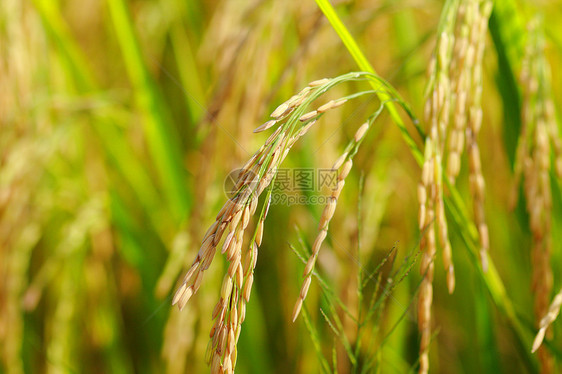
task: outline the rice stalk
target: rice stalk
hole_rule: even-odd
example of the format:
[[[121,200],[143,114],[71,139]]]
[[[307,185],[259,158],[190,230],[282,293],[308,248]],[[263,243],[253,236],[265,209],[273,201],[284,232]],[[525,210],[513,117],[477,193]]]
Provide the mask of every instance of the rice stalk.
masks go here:
[[[480,156],[477,140],[482,121],[481,97],[482,93],[482,62],[487,24],[491,11],[492,2],[477,0],[463,0],[459,2],[450,2],[444,11],[436,49],[429,66],[429,80],[425,110],[425,118],[429,128],[429,134],[425,143],[425,161],[422,167],[422,177],[418,190],[418,198],[420,203],[419,224],[420,231],[426,230],[420,245],[424,253],[420,270],[424,277],[421,287],[418,314],[419,329],[421,333],[420,354],[420,373],[427,373],[429,365],[428,352],[431,333],[431,310],[432,298],[433,262],[438,245],[441,249],[447,280],[448,293],[453,293],[455,286],[455,276],[444,205],[443,173],[453,184],[460,170],[461,160],[466,138],[466,146],[469,162],[469,178],[473,202],[474,218],[480,240],[480,260],[483,270],[487,269],[487,253],[489,246],[489,236],[484,214],[484,179],[482,175]],[[445,142],[448,138],[448,153],[445,157]]]

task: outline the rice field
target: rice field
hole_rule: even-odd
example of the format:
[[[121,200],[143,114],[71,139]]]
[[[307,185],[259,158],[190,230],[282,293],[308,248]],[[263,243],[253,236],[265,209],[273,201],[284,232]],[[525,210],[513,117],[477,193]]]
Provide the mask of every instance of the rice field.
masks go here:
[[[0,14],[0,373],[556,373],[562,371],[562,326],[558,317],[562,301],[562,76],[562,8],[559,1],[460,0],[428,1],[303,1],[57,0],[2,0]]]

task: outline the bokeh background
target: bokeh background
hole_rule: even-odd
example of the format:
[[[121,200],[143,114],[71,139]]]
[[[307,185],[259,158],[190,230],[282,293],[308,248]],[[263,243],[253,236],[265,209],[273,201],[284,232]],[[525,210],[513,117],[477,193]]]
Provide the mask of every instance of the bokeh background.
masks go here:
[[[1,0],[0,17],[0,373],[207,373],[204,355],[226,261],[218,255],[205,278],[202,288],[181,313],[170,305],[174,287],[198,251],[201,238],[226,199],[222,186],[229,172],[244,164],[270,134],[252,134],[274,108],[313,80],[359,69],[314,1],[56,0]],[[437,258],[434,303],[434,337],[431,350],[431,372],[459,373],[537,372],[537,360],[529,351],[534,329],[530,250],[531,238],[523,202],[510,210],[508,192],[513,181],[513,160],[520,124],[520,106],[517,79],[526,22],[535,13],[543,13],[555,104],[561,104],[562,8],[559,1],[497,1],[490,24],[484,63],[484,121],[480,146],[487,185],[486,213],[489,218],[492,257],[506,291],[499,300],[489,294],[487,283],[453,225],[450,229],[458,286],[453,296],[447,293],[441,261]],[[391,120],[383,113],[361,147],[331,226],[331,239],[323,248],[318,265],[331,287],[352,312],[358,312],[357,273],[371,273],[394,247],[392,258],[379,272],[382,282],[416,253],[418,242],[416,189],[421,171]],[[274,206],[270,211],[259,256],[254,287],[238,348],[238,373],[319,373],[322,362],[302,318],[292,324],[291,313],[300,288],[303,264],[290,247],[314,240],[322,205]],[[418,116],[422,118],[427,69],[443,4],[432,0],[380,1],[335,1],[335,8],[378,73],[396,87]],[[381,305],[380,313],[364,327],[374,340],[375,369],[382,373],[404,373],[415,369],[418,349],[415,297],[421,277],[416,263]],[[326,115],[289,154],[286,167],[329,168],[366,117],[379,106],[375,96],[364,97]],[[341,337],[336,336],[320,312],[329,304],[314,279],[306,305],[323,356],[343,374],[352,370]],[[562,211],[559,184],[553,181],[553,252],[554,290],[561,286]],[[342,85],[327,94],[326,100],[370,87],[358,83]],[[349,341],[356,339],[357,327],[340,312]],[[464,164],[458,189],[470,207]],[[560,327],[555,325],[551,349],[561,353]],[[420,146],[424,143],[411,125],[410,131]],[[376,292],[374,280],[365,291]]]

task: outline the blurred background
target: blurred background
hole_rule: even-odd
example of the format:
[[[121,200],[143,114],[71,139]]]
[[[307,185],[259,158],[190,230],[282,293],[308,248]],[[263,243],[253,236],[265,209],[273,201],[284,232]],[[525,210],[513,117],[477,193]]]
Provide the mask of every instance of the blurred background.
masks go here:
[[[197,254],[201,239],[227,197],[222,189],[228,172],[243,165],[270,135],[251,133],[275,108],[313,80],[358,70],[352,59],[314,1],[63,0],[1,0],[0,15],[0,373],[207,373],[204,356],[226,261],[217,255],[198,293],[181,313],[170,303],[179,278]],[[434,298],[434,337],[431,350],[431,372],[535,372],[538,364],[529,351],[534,330],[531,286],[530,235],[523,202],[510,211],[507,191],[512,179],[513,156],[520,126],[516,63],[521,41],[504,29],[523,30],[527,15],[544,12],[555,102],[559,108],[562,96],[558,66],[562,61],[562,8],[557,1],[535,3],[499,1],[491,19],[484,64],[484,124],[481,135],[483,170],[487,183],[486,209],[490,227],[491,253],[515,313],[528,335],[516,333],[495,299],[491,298],[475,263],[454,229],[450,228],[458,286],[453,296],[447,293],[441,261],[437,257]],[[418,247],[416,187],[420,176],[419,168],[389,117],[383,113],[359,151],[330,229],[332,240],[323,247],[318,268],[352,313],[361,309],[356,290],[357,273],[371,273],[393,247],[392,258],[380,271],[382,280],[406,262]],[[336,336],[319,310],[328,308],[315,279],[305,305],[318,339],[313,339],[302,318],[291,323],[292,308],[299,293],[303,264],[289,246],[314,240],[322,205],[277,205],[271,207],[257,265],[255,283],[238,346],[238,373],[309,373],[321,371],[321,360],[314,346],[343,373],[351,372],[342,337]],[[337,1],[333,4],[377,72],[394,85],[421,119],[423,111],[426,68],[434,45],[442,1]],[[417,331],[415,297],[421,277],[415,263],[366,327],[374,342],[375,367],[381,373],[406,373],[417,364],[419,339]],[[379,107],[375,96],[367,96],[325,115],[284,161],[287,167],[329,168],[367,116]],[[553,259],[554,289],[561,288],[562,207],[558,188],[554,193]],[[327,94],[326,100],[369,88],[364,83],[343,84]],[[458,187],[470,207],[465,164]],[[351,320],[342,317],[347,338],[353,343],[357,332]],[[411,126],[411,133],[421,147],[422,141]],[[365,292],[377,293],[373,281]]]

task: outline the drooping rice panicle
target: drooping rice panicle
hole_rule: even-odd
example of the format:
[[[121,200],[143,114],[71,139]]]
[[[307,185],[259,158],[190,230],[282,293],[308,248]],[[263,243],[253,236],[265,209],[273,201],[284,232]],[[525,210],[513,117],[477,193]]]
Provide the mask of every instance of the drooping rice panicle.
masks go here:
[[[424,163],[422,167],[422,175],[418,190],[418,197],[420,205],[419,220],[419,226],[422,236],[420,243],[422,254],[420,269],[423,278],[420,288],[418,304],[418,329],[420,333],[420,360],[419,373],[427,373],[429,368],[429,346],[431,335],[431,307],[433,299],[433,288],[434,258],[436,253],[438,240],[442,249],[443,261],[447,275],[447,285],[450,293],[454,291],[454,269],[451,256],[451,247],[448,237],[447,226],[443,203],[442,162],[444,145],[447,129],[449,125],[451,89],[449,70],[454,41],[453,28],[457,8],[456,4],[451,4],[444,14],[436,48],[429,65],[429,81],[426,93],[426,100],[424,118],[429,127],[428,135],[425,141]]]
[[[473,200],[474,221],[479,234],[480,244],[480,259],[484,272],[487,268],[487,253],[489,249],[489,234],[484,212],[484,194],[485,184],[482,174],[478,141],[478,136],[482,122],[481,98],[482,94],[482,62],[488,21],[492,7],[492,2],[485,0],[467,0],[460,3],[457,17],[456,32],[456,39],[450,73],[452,78],[454,109],[452,114],[453,124],[449,134],[447,168],[447,176],[453,184],[459,172],[461,164],[461,158],[465,144],[468,157],[470,189]]]
[[[521,81],[523,88],[522,118],[523,124],[517,150],[515,174],[517,186],[522,176],[524,180],[523,184],[533,241],[531,253],[533,273],[532,285],[535,301],[534,309],[537,326],[543,336],[549,333],[547,326],[543,322],[543,317],[549,313],[549,297],[552,287],[553,277],[550,262],[552,243],[551,227],[552,223],[552,199],[550,186],[551,152],[551,142],[556,153],[556,144],[560,144],[560,140],[553,129],[557,126],[548,122],[553,120],[553,113],[550,101],[550,92],[548,67],[544,54],[544,42],[538,19],[534,19],[528,26],[528,39],[522,64]],[[552,355],[543,347],[537,349],[542,373],[550,373],[554,371]]]
[[[450,180],[454,180],[460,172],[461,162],[461,156],[464,150],[466,122],[466,110],[470,79],[470,69],[474,53],[468,53],[469,47],[471,18],[474,14],[468,11],[473,9],[467,9],[467,2],[462,2],[459,6],[458,10],[455,34],[456,38],[454,45],[454,52],[452,57],[450,73],[452,76],[452,88],[454,97],[452,119],[453,125],[450,130],[448,141],[447,176]]]
[[[478,230],[480,241],[480,259],[483,270],[487,270],[487,259],[489,247],[489,234],[484,211],[485,182],[482,172],[479,147],[477,138],[482,124],[483,114],[481,106],[482,88],[482,63],[487,27],[492,7],[492,1],[484,0],[486,1],[473,1],[468,5],[473,8],[474,18],[470,32],[470,49],[474,51],[474,59],[471,70],[469,98],[467,102],[468,106],[468,124],[466,132],[466,138],[469,166],[469,181],[470,189],[473,201],[474,221]]]
[[[236,346],[245,316],[245,308],[250,296],[259,247],[262,242],[264,223],[269,207],[271,185],[281,164],[291,148],[316,122],[318,117],[356,97],[373,93],[373,91],[361,91],[340,99],[331,101],[312,111],[306,111],[309,105],[333,86],[346,81],[357,80],[380,79],[374,75],[369,73],[350,73],[339,77],[315,81],[275,109],[271,115],[274,119],[265,123],[253,132],[260,132],[278,126],[264,144],[247,162],[240,171],[234,189],[236,194],[226,202],[217,215],[215,221],[209,228],[203,238],[200,250],[175,294],[172,303],[183,309],[189,300],[199,289],[204,273],[211,265],[218,247],[229,263],[228,270],[223,279],[219,300],[216,305],[212,316],[215,321],[210,333],[211,340],[208,347],[206,357],[213,373],[232,373],[236,364]],[[382,109],[382,105],[375,116],[366,124],[360,127],[340,164],[341,168],[337,189],[333,193],[332,215],[337,199],[352,165],[351,159],[370,125]],[[263,209],[252,238],[248,244],[244,244],[244,238],[251,219],[256,210],[259,197],[269,187],[267,207]],[[317,253],[324,238],[317,240],[316,248]],[[329,219],[324,217],[326,231]],[[308,278],[306,290],[310,284],[310,278]],[[303,298],[307,291],[302,291]]]
[[[434,259],[436,252],[436,239],[434,226],[435,216],[435,196],[437,193],[437,189],[434,176],[438,167],[437,160],[432,154],[434,149],[433,140],[434,136],[426,138],[425,147],[425,160],[422,170],[422,180],[418,189],[418,195],[420,202],[420,230],[423,234],[420,243],[420,248],[422,251],[422,257],[420,267],[420,271],[423,277],[419,292],[418,309],[418,328],[421,334],[420,349],[420,373],[427,372],[429,367],[429,360],[428,356],[431,333],[431,308],[433,297],[433,290],[432,285],[434,269]]]
[[[318,228],[319,231],[313,243],[310,256],[304,270],[303,275],[304,280],[296,303],[293,310],[292,321],[294,322],[300,313],[304,301],[306,297],[311,283],[311,279],[315,264],[321,247],[327,236],[329,224],[335,212],[338,199],[345,184],[345,180],[352,168],[353,164],[353,159],[365,135],[382,110],[382,105],[377,112],[366,122],[359,127],[354,136],[341,156],[337,159],[331,169],[337,172],[337,182],[336,186],[332,191],[330,198],[322,213]]]
[[[419,226],[423,236],[420,244],[424,254],[422,261],[421,271],[424,276],[420,292],[420,305],[418,311],[418,323],[421,336],[419,373],[426,373],[429,367],[428,350],[430,335],[433,267],[432,262],[435,255],[437,246],[441,247],[444,265],[447,277],[447,288],[451,294],[455,287],[454,269],[443,200],[443,161],[447,166],[444,173],[453,184],[460,170],[462,153],[466,143],[469,162],[469,177],[474,210],[474,219],[480,238],[480,259],[483,270],[487,270],[487,253],[489,246],[489,236],[484,214],[484,180],[482,173],[477,137],[482,123],[481,97],[482,93],[482,61],[488,20],[491,11],[492,3],[487,0],[462,0],[449,3],[444,11],[435,53],[430,63],[425,118],[429,126],[428,137],[426,141],[425,163],[422,169],[422,180],[418,188],[418,196],[420,203]],[[446,138],[448,155],[444,160]]]

